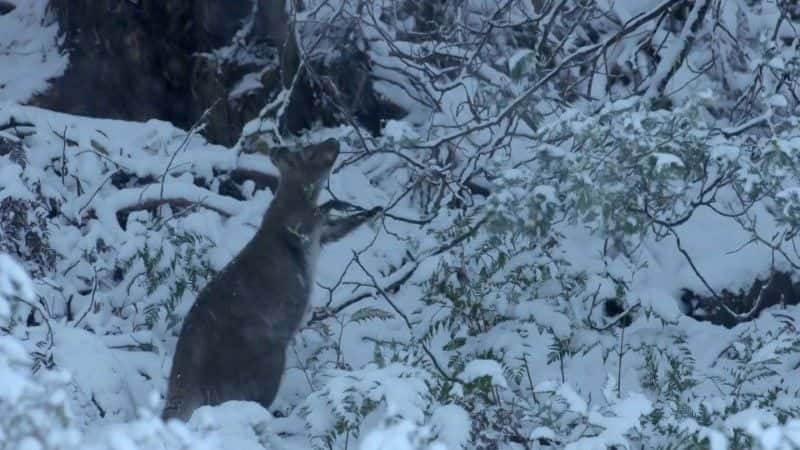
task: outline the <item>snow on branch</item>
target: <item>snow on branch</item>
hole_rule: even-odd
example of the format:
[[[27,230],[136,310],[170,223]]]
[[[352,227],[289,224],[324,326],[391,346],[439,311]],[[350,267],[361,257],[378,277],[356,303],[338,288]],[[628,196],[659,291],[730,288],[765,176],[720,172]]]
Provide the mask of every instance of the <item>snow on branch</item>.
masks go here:
[[[662,60],[658,66],[649,86],[645,94],[645,99],[651,99],[663,94],[667,84],[672,77],[683,63],[691,48],[697,36],[702,29],[702,24],[706,13],[710,6],[708,0],[696,0],[678,39],[664,52],[662,52]]]
[[[119,224],[116,217],[116,213],[128,213],[134,211],[148,209],[166,204],[178,207],[186,207],[194,205],[198,205],[216,212],[227,217],[237,214],[245,206],[243,202],[218,194],[206,189],[187,183],[168,182],[163,184],[155,183],[139,188],[130,188],[117,191],[104,198],[98,200],[92,208],[103,223],[112,224],[119,229]],[[163,195],[161,191],[163,185]]]

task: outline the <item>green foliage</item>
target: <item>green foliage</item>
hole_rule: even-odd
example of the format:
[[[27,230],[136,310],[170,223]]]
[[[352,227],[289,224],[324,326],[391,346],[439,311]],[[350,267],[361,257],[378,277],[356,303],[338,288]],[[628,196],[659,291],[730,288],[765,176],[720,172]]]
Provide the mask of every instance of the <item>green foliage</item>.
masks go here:
[[[145,296],[143,310],[146,327],[152,328],[160,321],[164,322],[167,330],[174,329],[182,320],[182,315],[178,314],[177,309],[182,302],[191,301],[199,290],[214,273],[208,261],[207,253],[212,243],[203,235],[174,227],[168,223],[162,223],[148,229],[149,234],[143,241],[143,245],[131,256],[122,260],[120,264],[125,271],[129,273],[127,291],[130,296],[134,285],[142,288]],[[139,270],[134,276],[129,274],[134,270]]]
[[[593,114],[570,113],[537,130],[534,157],[510,170],[509,162],[499,157],[492,160],[490,172],[497,174],[493,194],[484,206],[472,209],[453,220],[455,226],[433,233],[443,244],[468,233],[471,225],[486,217],[485,231],[458,242],[424,286],[422,317],[438,318],[415,329],[427,351],[414,351],[431,377],[428,383],[438,401],[457,401],[470,411],[476,446],[514,439],[540,427],[551,431],[561,445],[606,435],[605,426],[576,410],[562,396],[539,389],[526,361],[533,356],[555,369],[547,380],[569,384],[575,373],[569,368],[582,358],[597,356],[597,373],[613,384],[615,375],[638,369],[637,385],[647,392],[653,408],[631,423],[625,438],[647,448],[710,448],[711,439],[724,439],[731,448],[751,448],[757,444],[751,434],[739,426],[726,425],[727,419],[751,408],[785,419],[791,417],[783,403],[798,396],[778,375],[786,371],[780,360],[798,351],[796,340],[775,338],[768,344],[752,329],[723,355],[719,365],[700,366],[687,338],[673,328],[674,322],[630,294],[630,282],[646,263],[639,255],[643,242],[678,237],[675,230],[704,208],[719,214],[721,221],[731,221],[750,231],[751,209],[766,199],[776,200],[775,217],[780,225],[778,236],[793,237],[798,221],[793,219],[800,196],[784,187],[797,180],[799,164],[790,156],[788,134],[762,138],[766,151],[758,155],[746,152],[735,136],[720,135],[703,96],[671,110],[648,111],[634,100],[612,104]],[[587,230],[596,241],[607,243],[597,257],[604,265],[593,271],[577,268],[565,255],[571,244],[565,233],[571,226]],[[608,322],[600,307],[607,298],[620,301],[626,311],[626,323],[661,323],[660,344],[625,341],[622,322]],[[503,365],[508,387],[494,385],[490,376],[480,376],[463,385],[456,381],[472,361],[489,357]],[[615,418],[619,392],[614,385],[596,408]],[[560,149],[542,143],[554,141],[570,143]],[[579,437],[569,432],[578,426],[585,430]],[[676,239],[676,253],[681,255],[681,242]]]
[[[373,307],[363,307],[354,312],[350,317],[350,320],[354,322],[358,322],[370,320],[387,320],[392,318],[395,316],[389,312],[379,308]]]
[[[373,366],[351,371],[332,370],[324,372],[325,386],[314,392],[306,399],[299,412],[307,421],[308,429],[316,448],[329,448],[346,444],[349,440],[358,438],[362,430],[360,426],[365,419],[373,413],[390,405],[396,409],[392,414],[398,414],[407,419],[423,417],[425,405],[430,403],[428,390],[423,380],[425,375],[417,369],[401,364],[394,363],[380,368]]]

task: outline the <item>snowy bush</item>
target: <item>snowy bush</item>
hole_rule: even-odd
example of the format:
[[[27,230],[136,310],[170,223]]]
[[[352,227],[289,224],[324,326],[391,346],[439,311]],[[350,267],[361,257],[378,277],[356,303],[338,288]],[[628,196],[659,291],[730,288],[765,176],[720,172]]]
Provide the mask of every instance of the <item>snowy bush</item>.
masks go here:
[[[391,417],[384,420],[379,427],[369,432],[358,449],[363,450],[448,450],[442,443],[431,440],[429,429],[420,427],[412,422],[395,417]]]
[[[191,303],[199,290],[215,272],[209,265],[207,253],[211,244],[205,236],[189,230],[179,230],[167,223],[142,224],[141,230],[136,233],[141,240],[141,247],[132,250],[136,252],[119,262],[117,267],[123,273],[127,288],[125,293],[143,292],[144,316],[144,324],[148,327],[166,331],[174,331],[178,329],[187,305]]]
[[[19,450],[95,449],[120,448],[135,450],[194,448],[210,450],[218,448],[215,444],[195,438],[182,426],[178,424],[167,426],[158,418],[146,415],[137,421],[106,430],[98,434],[86,435],[75,425],[72,413],[69,408],[67,395],[69,375],[62,371],[44,369],[33,372],[32,359],[22,343],[11,335],[0,335],[0,398],[0,449]],[[10,311],[9,303],[35,301],[34,287],[23,269],[7,255],[0,253],[0,321],[7,322]]]
[[[0,392],[0,449],[63,449],[74,448],[81,438],[79,432],[71,426],[71,415],[66,404],[67,400],[64,388],[67,379],[64,374],[45,370],[39,371],[36,375],[32,374],[32,360],[23,345],[11,335],[0,335],[0,383],[3,387]],[[0,253],[0,320],[4,329],[10,315],[10,301],[34,302],[35,297],[32,283],[23,269],[7,255]]]

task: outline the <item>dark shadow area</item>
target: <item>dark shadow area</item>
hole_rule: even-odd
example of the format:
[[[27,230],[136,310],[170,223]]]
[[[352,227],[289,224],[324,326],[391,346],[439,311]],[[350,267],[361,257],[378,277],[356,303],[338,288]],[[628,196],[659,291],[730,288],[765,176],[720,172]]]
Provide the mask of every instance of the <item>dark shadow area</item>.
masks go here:
[[[30,100],[33,105],[68,113],[97,117],[143,121],[154,118],[168,121],[184,129],[191,127],[211,105],[215,105],[206,118],[203,134],[212,142],[230,146],[237,141],[244,123],[258,116],[264,105],[274,98],[287,83],[281,78],[286,72],[273,36],[276,20],[258,19],[247,36],[237,34],[253,10],[253,0],[163,0],[157,1],[51,0],[49,5],[64,37],[63,46],[70,56],[69,66],[63,76],[53,81],[50,90]],[[402,117],[406,113],[373,90],[369,58],[366,52],[342,41],[342,55],[308,63],[314,73],[325,75],[318,82],[304,76],[293,95],[285,118],[284,131],[297,133],[317,125],[333,126],[354,121],[376,135],[385,119]],[[261,1],[257,18],[274,13],[265,9],[273,3]],[[339,26],[342,39],[347,39],[346,25]],[[242,93],[230,95],[244,85],[249,86]],[[333,33],[331,39],[339,39],[339,34]],[[290,63],[297,67],[296,56]],[[230,45],[224,52],[216,51]],[[5,3],[0,0],[0,12]]]
[[[715,296],[704,296],[687,289],[683,289],[680,300],[686,314],[698,320],[705,321],[731,328],[740,323],[748,321],[758,317],[765,309],[776,306],[794,305],[800,303],[800,283],[793,281],[789,272],[776,271],[764,278],[757,278],[749,289],[742,289],[736,292],[728,290],[722,290]]]

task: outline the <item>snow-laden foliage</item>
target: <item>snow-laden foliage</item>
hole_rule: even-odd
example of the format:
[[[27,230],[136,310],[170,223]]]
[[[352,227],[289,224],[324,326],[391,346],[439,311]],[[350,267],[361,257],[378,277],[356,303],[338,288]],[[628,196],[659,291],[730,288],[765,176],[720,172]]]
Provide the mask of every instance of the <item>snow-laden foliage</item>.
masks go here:
[[[77,425],[69,405],[68,396],[69,374],[59,370],[33,370],[33,360],[21,341],[12,335],[0,336],[0,381],[3,387],[0,391],[0,448],[19,450],[73,450],[77,449],[98,450],[110,448],[131,449],[172,449],[191,448],[212,450],[218,447],[213,443],[196,438],[183,426],[177,423],[167,426],[158,418],[147,414],[133,422],[107,429],[98,434],[84,434]],[[3,329],[7,329],[12,304],[20,302],[32,305],[35,300],[35,289],[25,270],[6,254],[0,254],[0,323]]]
[[[68,56],[55,45],[58,41],[58,25],[53,18],[46,13],[48,0],[11,1],[15,8],[7,14],[0,14],[0,58],[4,61],[0,65],[0,102],[24,101],[36,94],[43,92],[48,86],[48,80],[63,75],[68,63]]]
[[[756,301],[743,310],[726,301],[762,280],[800,269],[796,238],[800,223],[800,142],[797,137],[800,13],[792,2],[702,0],[686,1],[340,1],[312,0],[294,16],[310,80],[344,125],[316,129],[301,137],[284,135],[279,124],[291,95],[283,90],[243,131],[243,139],[232,149],[208,144],[195,130],[179,130],[163,122],[133,123],[74,117],[12,104],[0,104],[0,248],[18,258],[35,279],[35,292],[1,291],[11,301],[0,303],[7,349],[0,352],[0,368],[28,390],[0,414],[0,422],[31,419],[29,425],[11,430],[47,449],[122,443],[133,448],[199,448],[200,443],[228,448],[413,449],[662,448],[798,449],[800,338],[797,290],[784,290],[766,311]],[[247,143],[261,133],[288,146],[337,137],[344,150],[322,199],[349,203],[352,211],[383,206],[382,218],[322,250],[310,317],[289,351],[289,366],[271,416],[254,404],[234,402],[198,411],[188,425],[162,423],[147,411],[157,405],[144,400],[163,389],[180,323],[199,289],[251,238],[271,198],[277,172],[263,155],[250,152]],[[374,89],[410,112],[404,119],[387,121],[377,136],[358,128],[332,78],[311,68],[333,67],[351,51],[365,53]],[[702,296],[703,304],[687,306],[680,301],[684,289]],[[7,84],[24,98],[35,80]],[[725,315],[730,329],[711,323]]]
[[[70,426],[71,417],[64,388],[65,374],[43,370],[31,376],[32,359],[22,344],[13,335],[0,336],[0,378],[3,388],[0,392],[0,408],[3,412],[0,416],[0,449],[63,449],[74,448],[80,438],[78,432]],[[34,288],[28,276],[22,268],[6,254],[0,254],[0,321],[6,328],[11,313],[10,302],[34,302]]]

